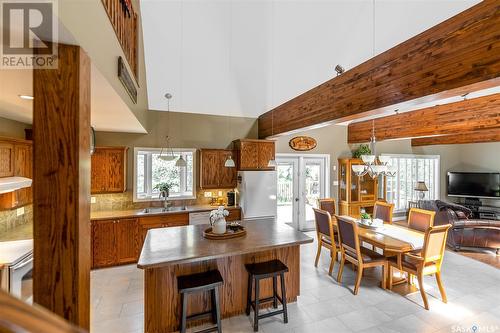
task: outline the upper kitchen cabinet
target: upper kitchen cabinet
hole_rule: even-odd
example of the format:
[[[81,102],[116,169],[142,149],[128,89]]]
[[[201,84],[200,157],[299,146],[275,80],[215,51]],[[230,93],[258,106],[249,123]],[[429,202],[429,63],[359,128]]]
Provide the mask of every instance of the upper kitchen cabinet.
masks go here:
[[[237,171],[235,167],[224,167],[225,162],[230,156],[235,160],[235,155],[232,150],[216,149],[201,149],[199,152],[199,165],[200,177],[199,186],[203,189],[211,189],[234,188],[236,187],[236,175]]]
[[[32,145],[32,141],[9,138],[0,138],[0,177],[14,177],[14,176],[32,179],[33,167]],[[11,209],[23,206],[32,203],[32,191],[31,187],[16,190],[8,193],[0,194],[0,209]]]
[[[268,167],[269,161],[275,158],[275,141],[265,140],[241,139],[234,142],[237,150],[238,164],[238,170],[274,170],[274,167]]]
[[[113,193],[126,192],[126,176],[127,153],[128,147],[96,147],[94,153],[91,158],[91,194]]]

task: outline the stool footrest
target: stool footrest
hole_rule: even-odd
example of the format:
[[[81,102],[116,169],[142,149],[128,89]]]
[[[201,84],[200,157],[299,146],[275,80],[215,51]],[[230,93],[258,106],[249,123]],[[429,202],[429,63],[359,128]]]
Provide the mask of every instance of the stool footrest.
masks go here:
[[[198,331],[194,332],[196,333],[205,333],[214,332],[218,331],[218,327],[216,326],[208,328]]]
[[[263,314],[258,315],[258,319],[262,319],[276,315],[285,313],[283,309],[279,310],[277,310]]]
[[[189,320],[195,320],[203,318],[213,314],[212,310],[204,312],[203,313],[199,313],[188,316],[187,317],[186,319]]]

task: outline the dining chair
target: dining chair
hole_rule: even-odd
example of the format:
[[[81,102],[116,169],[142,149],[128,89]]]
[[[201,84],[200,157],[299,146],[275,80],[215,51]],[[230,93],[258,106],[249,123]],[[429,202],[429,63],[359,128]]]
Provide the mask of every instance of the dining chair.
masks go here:
[[[436,213],[433,211],[426,210],[415,208],[411,208],[409,212],[408,223],[408,227],[421,232],[425,232],[428,228],[433,226],[434,218]]]
[[[337,278],[338,282],[341,283],[344,264],[346,260],[348,261],[357,267],[357,275],[354,290],[354,295],[357,295],[359,288],[364,268],[382,266],[382,288],[385,290],[387,273],[387,261],[385,257],[371,250],[360,246],[357,223],[345,217],[340,216],[336,216],[341,252],[341,259],[340,266]]]
[[[325,211],[329,212],[332,217],[336,214],[336,203],[334,198],[321,198],[323,199],[318,199],[318,208]]]
[[[333,270],[335,260],[337,260],[337,253],[341,250],[338,246],[338,238],[335,224],[330,214],[326,211],[319,209],[313,208],[315,216],[315,220],[317,236],[318,244],[317,253],[315,261],[315,267],[317,267],[321,252],[323,246],[324,247],[330,250],[330,255],[331,257],[329,269],[329,275],[331,275]]]
[[[376,201],[374,205],[374,207],[373,218],[377,218],[383,220],[384,222],[385,223],[392,224],[394,205],[383,201]]]
[[[425,309],[429,311],[429,306],[426,294],[424,289],[423,276],[434,274],[436,279],[443,302],[447,304],[447,298],[441,278],[441,269],[448,231],[452,224],[446,224],[448,225],[432,226],[426,229],[422,251],[419,254],[415,253],[409,253],[403,254],[397,257],[393,257],[389,258],[389,288],[392,289],[392,269],[393,267],[406,272],[410,275],[415,275],[418,280],[419,288],[424,304]]]

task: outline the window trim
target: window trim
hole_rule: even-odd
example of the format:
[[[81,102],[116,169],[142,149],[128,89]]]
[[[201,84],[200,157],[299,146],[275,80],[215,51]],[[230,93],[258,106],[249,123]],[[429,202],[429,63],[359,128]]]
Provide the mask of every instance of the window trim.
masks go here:
[[[399,154],[383,153],[380,155],[387,156],[394,158],[402,158],[427,159],[436,161],[435,169],[435,178],[437,178],[437,181],[435,185],[435,192],[434,194],[436,199],[440,199],[441,181],[441,170],[440,155],[431,155],[409,154]],[[393,212],[396,213],[406,212],[407,208],[402,209],[398,209]],[[399,176],[396,183],[396,188],[399,188]],[[399,190],[397,193],[397,199],[399,202]],[[386,197],[387,195],[387,188],[386,190]]]
[[[142,202],[159,201],[163,201],[159,198],[137,198],[137,157],[139,151],[144,152],[155,152],[159,153],[162,148],[144,147],[134,147],[133,175],[133,202]],[[191,152],[193,157],[193,174],[192,191],[193,195],[190,196],[188,195],[172,197],[169,197],[169,201],[182,200],[196,199],[196,194],[197,174],[196,170],[197,166],[197,149],[193,148],[172,148],[173,153],[184,152]],[[146,186],[150,186],[150,173],[145,171],[145,180]]]

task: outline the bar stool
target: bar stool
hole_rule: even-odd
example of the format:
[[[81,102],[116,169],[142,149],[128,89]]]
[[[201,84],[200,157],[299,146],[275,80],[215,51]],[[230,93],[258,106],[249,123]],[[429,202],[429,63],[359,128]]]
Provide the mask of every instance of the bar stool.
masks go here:
[[[284,273],[288,271],[288,267],[279,260],[273,260],[268,262],[249,264],[244,265],[249,273],[246,314],[250,315],[250,307],[252,307],[254,311],[254,331],[258,332],[258,320],[279,314],[283,314],[284,323],[288,323],[288,317],[286,299],[286,290],[285,286]],[[273,279],[273,296],[262,299],[259,298],[259,284],[262,279],[271,278]],[[278,308],[278,301],[283,305],[282,309],[259,315],[259,307],[261,304],[273,301],[273,308]],[[277,277],[280,276],[281,290],[281,298],[277,293]],[[252,285],[255,280],[255,292],[254,301],[252,301]]]
[[[206,316],[211,315],[212,321],[217,325],[197,332],[197,333],[222,332],[219,299],[219,294],[218,287],[223,284],[223,279],[218,269],[196,274],[181,276],[177,278],[179,292],[181,296],[181,322],[180,333],[186,333],[186,324],[188,320],[195,320]],[[211,293],[211,310],[204,312],[187,316],[187,294],[210,291]]]

